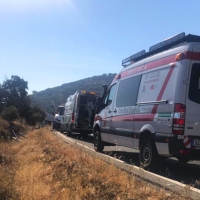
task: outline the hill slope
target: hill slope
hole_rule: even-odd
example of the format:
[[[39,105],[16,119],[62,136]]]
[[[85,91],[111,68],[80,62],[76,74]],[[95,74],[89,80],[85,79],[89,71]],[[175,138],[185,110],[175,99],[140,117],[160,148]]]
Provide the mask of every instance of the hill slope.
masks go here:
[[[39,92],[35,92],[30,96],[32,104],[33,105],[38,107],[44,109],[46,105],[50,105],[54,104],[55,106],[56,107],[61,104],[65,103],[67,98],[78,90],[82,90],[93,91],[100,93],[101,95],[103,92],[102,84],[105,84],[110,85],[110,84],[116,75],[117,74],[113,74],[109,73],[110,74],[105,74],[97,76],[95,76],[84,79],[69,83],[67,83],[57,87],[47,89]]]

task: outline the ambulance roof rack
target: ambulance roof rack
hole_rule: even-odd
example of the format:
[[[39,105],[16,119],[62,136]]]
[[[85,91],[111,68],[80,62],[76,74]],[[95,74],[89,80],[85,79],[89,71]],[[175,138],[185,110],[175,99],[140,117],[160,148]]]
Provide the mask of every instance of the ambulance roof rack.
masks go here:
[[[129,66],[131,64],[147,57],[152,55],[163,51],[171,48],[172,47],[181,43],[188,42],[200,42],[200,36],[194,35],[189,34],[185,36],[185,34],[186,33],[182,32],[163,41],[150,47],[149,50],[149,52],[145,52],[145,50],[139,52],[123,60],[122,61],[122,66],[125,67]]]

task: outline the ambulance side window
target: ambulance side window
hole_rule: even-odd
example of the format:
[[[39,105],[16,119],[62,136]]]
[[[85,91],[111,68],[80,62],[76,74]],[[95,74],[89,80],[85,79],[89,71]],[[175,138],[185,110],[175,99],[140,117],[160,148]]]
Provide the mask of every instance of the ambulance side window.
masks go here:
[[[117,94],[116,107],[122,107],[131,106],[135,106],[136,104],[138,92],[141,78],[141,75],[139,75],[129,78],[120,81]]]
[[[197,103],[200,104],[200,64],[198,63],[194,63],[196,64],[193,64],[191,73],[190,82],[189,89],[189,93],[188,98],[192,101]]]
[[[106,97],[104,101],[104,105],[107,106],[111,104],[114,98],[116,90],[116,84],[112,85],[107,95],[106,96]]]

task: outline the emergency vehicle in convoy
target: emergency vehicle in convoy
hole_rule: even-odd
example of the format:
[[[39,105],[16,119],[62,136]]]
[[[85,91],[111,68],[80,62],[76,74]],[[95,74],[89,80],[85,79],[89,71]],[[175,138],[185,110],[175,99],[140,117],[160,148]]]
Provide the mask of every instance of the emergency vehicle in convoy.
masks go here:
[[[66,103],[65,104],[65,109],[63,117],[61,119],[61,124],[60,131],[62,132],[66,132],[67,135],[69,135],[73,132],[77,132],[83,135],[86,134],[91,134],[93,131],[92,127],[93,127],[94,118],[95,114],[95,103],[97,96],[98,98],[98,93],[94,92],[91,92],[83,90],[77,90],[73,95],[69,96]]]
[[[64,105],[59,105],[61,106],[58,106],[57,110],[54,116],[54,119],[52,125],[52,129],[60,130],[61,124],[61,120],[64,113],[65,107]]]
[[[52,124],[52,129],[60,130],[61,119],[64,113],[64,109],[65,109],[64,105],[57,106],[59,107],[57,108],[56,112],[54,106],[50,105],[48,105],[47,107],[46,105],[45,114],[45,123]]]
[[[146,169],[153,169],[158,165],[160,158],[171,157],[175,157],[182,162],[187,162],[191,160],[200,160],[200,36],[181,33],[150,47],[148,52],[141,51],[127,58],[122,61],[123,68],[113,81],[103,101],[99,107],[100,112],[95,117],[95,121],[93,130],[94,136],[94,149],[99,152],[103,151],[105,145],[121,145],[139,150],[139,158],[141,166]]]
[[[45,109],[45,123],[47,124],[51,124],[54,119],[55,111],[55,110],[54,106],[50,105],[47,105]]]

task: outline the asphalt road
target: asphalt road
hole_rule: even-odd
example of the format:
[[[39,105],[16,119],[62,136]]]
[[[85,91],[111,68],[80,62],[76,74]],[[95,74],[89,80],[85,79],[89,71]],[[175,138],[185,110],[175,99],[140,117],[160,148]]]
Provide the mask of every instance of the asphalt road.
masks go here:
[[[188,185],[191,185],[196,188],[200,189],[200,161],[191,161],[185,164],[180,162],[175,158],[168,158],[170,159],[166,159],[163,163],[158,163],[160,169],[153,173],[175,180]],[[139,166],[139,159],[138,150],[136,150],[120,146],[114,146],[108,147],[106,146],[103,153],[114,157],[134,165]],[[92,135],[84,136],[83,138],[78,134],[73,133],[70,137],[72,139],[92,149],[93,149],[93,137]]]

